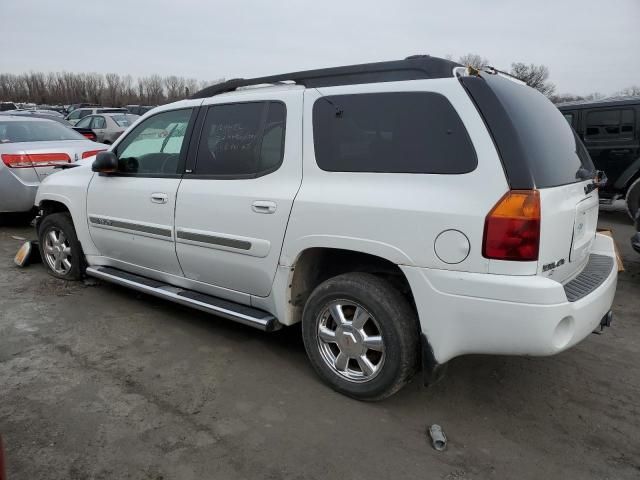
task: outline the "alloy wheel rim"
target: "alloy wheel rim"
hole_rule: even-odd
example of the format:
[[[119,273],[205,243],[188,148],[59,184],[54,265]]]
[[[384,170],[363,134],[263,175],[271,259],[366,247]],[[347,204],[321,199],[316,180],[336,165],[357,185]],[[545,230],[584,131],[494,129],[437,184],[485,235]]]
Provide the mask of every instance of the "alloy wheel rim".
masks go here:
[[[66,275],[72,269],[71,254],[71,248],[70,243],[63,231],[55,227],[47,230],[44,240],[44,251],[47,264],[51,270],[60,275]]]
[[[370,381],[376,377],[382,369],[385,359],[385,345],[381,329],[375,318],[362,306],[350,300],[334,300],[323,309],[318,318],[317,325],[317,343],[322,358],[326,365],[337,375],[351,382],[362,383]]]

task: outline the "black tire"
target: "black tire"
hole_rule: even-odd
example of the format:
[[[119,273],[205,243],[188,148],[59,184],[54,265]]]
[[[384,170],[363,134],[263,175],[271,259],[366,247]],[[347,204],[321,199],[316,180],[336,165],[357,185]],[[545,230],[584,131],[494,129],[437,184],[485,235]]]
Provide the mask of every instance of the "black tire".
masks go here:
[[[39,247],[42,260],[49,273],[55,277],[69,281],[82,279],[86,266],[84,254],[78,240],[70,214],[66,213],[53,213],[42,219],[38,229]],[[66,238],[66,243],[69,247],[71,251],[67,258],[71,265],[67,272],[63,274],[55,271],[47,254],[47,236],[53,231],[61,231]]]
[[[630,215],[631,219],[635,221],[640,207],[640,178],[637,178],[631,185],[627,191],[625,200],[628,214]]]
[[[388,282],[374,275],[366,273],[349,273],[337,276],[322,283],[313,291],[304,308],[302,324],[303,339],[306,351],[312,365],[320,377],[336,391],[359,400],[372,401],[382,400],[401,389],[410,379],[416,371],[419,357],[419,327],[416,313],[406,298]],[[319,326],[326,314],[329,305],[335,301],[352,302],[365,309],[379,331],[384,343],[384,357],[377,373],[368,381],[364,377],[359,381],[351,380],[332,368],[328,363],[319,338]],[[335,348],[342,352],[341,348],[336,343]],[[356,360],[353,369],[359,368]],[[348,370],[353,365],[348,363]],[[327,342],[327,346],[334,347]]]

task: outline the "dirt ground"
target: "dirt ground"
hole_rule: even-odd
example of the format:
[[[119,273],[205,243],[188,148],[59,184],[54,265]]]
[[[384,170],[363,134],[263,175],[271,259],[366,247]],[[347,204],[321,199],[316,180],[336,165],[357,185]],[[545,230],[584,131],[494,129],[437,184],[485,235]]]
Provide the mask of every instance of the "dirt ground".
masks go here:
[[[628,271],[620,275],[614,308],[615,324],[602,335],[592,335],[572,350],[551,358],[468,356],[451,361],[445,379],[427,390],[418,378],[393,398],[377,404],[360,403],[333,392],[318,380],[306,359],[298,327],[267,334],[108,284],[63,283],[47,275],[41,264],[18,270],[11,260],[21,242],[13,237],[33,237],[31,229],[0,227],[0,432],[5,440],[9,479],[181,479],[521,479],[640,479],[640,256],[630,249],[631,225],[623,212],[602,212],[601,225],[613,228]],[[440,453],[431,448],[424,433],[431,423],[441,424],[449,439],[448,451]]]

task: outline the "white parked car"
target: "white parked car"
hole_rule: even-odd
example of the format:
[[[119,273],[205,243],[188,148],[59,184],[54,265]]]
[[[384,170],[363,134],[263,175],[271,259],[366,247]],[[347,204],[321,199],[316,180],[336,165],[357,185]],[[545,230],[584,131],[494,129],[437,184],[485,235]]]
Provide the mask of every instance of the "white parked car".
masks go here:
[[[159,107],[135,124],[95,160],[47,178],[37,192],[38,229],[43,259],[54,276],[75,280],[86,274],[268,331],[301,322],[307,355],[318,374],[335,389],[358,399],[373,400],[389,396],[403,386],[421,364],[428,380],[449,359],[466,354],[553,355],[574,345],[599,326],[608,324],[618,276],[612,240],[596,233],[598,196],[591,159],[559,111],[539,92],[493,71],[471,72],[448,60],[419,55],[405,60],[293,73],[250,80],[236,80],[207,88],[190,99]]]

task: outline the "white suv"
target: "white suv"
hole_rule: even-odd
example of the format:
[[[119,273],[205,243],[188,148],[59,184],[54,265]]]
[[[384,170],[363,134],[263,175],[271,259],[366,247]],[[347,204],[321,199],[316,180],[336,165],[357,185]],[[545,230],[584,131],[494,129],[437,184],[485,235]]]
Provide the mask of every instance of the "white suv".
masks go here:
[[[301,322],[306,351],[316,372],[337,391],[370,401],[388,396],[405,384],[421,363],[428,381],[450,359],[465,354],[551,355],[567,349],[610,320],[618,272],[611,238],[597,234],[598,196],[591,159],[561,114],[542,94],[493,70],[477,72],[443,59],[417,55],[404,60],[231,81],[199,91],[191,99],[159,107],[142,117],[107,151],[81,166],[52,175],[41,184],[36,201],[41,213],[37,224],[42,255],[53,276],[75,280],[86,274],[268,331]]]

